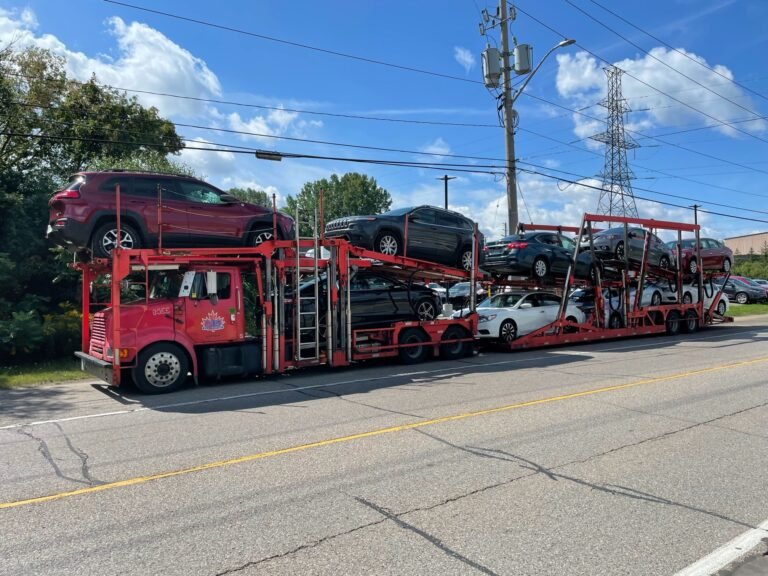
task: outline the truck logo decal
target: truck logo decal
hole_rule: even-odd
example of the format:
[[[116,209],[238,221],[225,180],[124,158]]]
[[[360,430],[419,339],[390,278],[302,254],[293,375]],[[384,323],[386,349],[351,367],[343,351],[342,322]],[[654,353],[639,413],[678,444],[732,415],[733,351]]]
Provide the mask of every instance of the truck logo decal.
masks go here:
[[[216,313],[216,311],[212,311],[202,318],[201,323],[201,327],[203,331],[215,332],[223,330],[225,327],[225,322],[224,318]]]

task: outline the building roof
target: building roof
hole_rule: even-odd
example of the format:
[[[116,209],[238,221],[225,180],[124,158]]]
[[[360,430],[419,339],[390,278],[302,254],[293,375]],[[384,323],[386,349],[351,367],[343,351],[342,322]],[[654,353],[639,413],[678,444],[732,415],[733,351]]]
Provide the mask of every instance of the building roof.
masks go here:
[[[725,240],[731,240],[741,238],[745,238],[753,236],[757,236],[764,235],[768,234],[768,230],[764,232],[760,232],[749,234],[737,236],[730,237],[726,237]]]

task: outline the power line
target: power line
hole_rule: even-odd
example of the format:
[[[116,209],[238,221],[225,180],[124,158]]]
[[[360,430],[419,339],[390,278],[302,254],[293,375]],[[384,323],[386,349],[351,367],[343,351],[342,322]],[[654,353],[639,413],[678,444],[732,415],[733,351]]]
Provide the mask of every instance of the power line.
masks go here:
[[[364,158],[339,157],[298,153],[287,153],[270,151],[286,158],[326,160],[396,167],[407,167],[432,170],[482,174],[501,175],[504,173],[477,169],[484,166],[451,164],[445,163],[425,163]],[[164,148],[163,144],[126,142],[106,139],[86,138],[67,136],[52,136],[37,134],[14,133],[2,132],[0,135],[55,140],[93,142],[159,148]],[[206,146],[185,146],[185,149],[192,150],[252,155],[261,150],[255,148],[249,149],[242,147],[235,149],[217,148]],[[549,174],[535,170],[519,168],[520,171],[600,191],[599,187]],[[768,223],[768,220],[762,220],[706,210],[700,210],[700,212],[723,217],[753,222]],[[685,206],[635,195],[635,198],[653,203],[680,208],[690,209],[690,206]],[[647,190],[652,194],[675,197],[677,195],[661,192]],[[748,210],[743,208],[719,204],[704,202],[708,204],[717,205],[739,210]],[[547,170],[558,171],[528,163],[523,163]],[[501,166],[487,166],[501,169]],[[703,202],[697,199],[692,199],[698,202]]]
[[[739,87],[767,101],[768,97],[740,83],[700,61],[692,57],[687,53],[676,48],[631,22],[625,18],[594,0],[590,0],[591,2],[637,30],[645,34],[651,38],[708,70]]]
[[[768,140],[744,130],[739,129],[730,123],[715,117],[691,105],[680,100],[658,88],[646,82],[624,70],[626,74],[637,82],[682,105],[714,121],[719,125],[731,127],[735,131],[762,142],[768,143]],[[523,9],[516,6],[517,10],[525,14],[543,26],[554,32],[559,36],[564,37],[561,33],[537,19]],[[603,58],[577,42],[577,44],[580,48],[598,60],[610,66],[612,65],[609,61]],[[533,96],[529,93],[528,96]]]
[[[565,0],[565,2],[595,22],[611,32],[626,42],[671,70],[679,74],[693,83],[732,104],[756,116],[760,116],[758,113],[743,105],[719,93],[702,83],[663,61],[606,24],[569,0]]]
[[[115,0],[103,0],[106,2],[117,5],[201,25],[274,42],[324,53],[377,65],[449,79],[476,84],[484,84],[480,81],[431,71],[382,61],[309,45],[243,30],[219,24],[135,5]]]
[[[500,127],[495,124],[449,122],[395,118],[389,118],[378,116],[324,112],[254,104],[235,101],[198,97],[130,88],[117,86],[93,81],[85,82],[74,80],[67,80],[76,84],[83,85],[92,82],[99,86],[119,91],[200,102],[234,106],[247,108],[295,113],[329,117],[335,117],[348,119],[400,123],[462,127],[495,128]],[[23,77],[29,80],[35,77],[18,73],[9,72],[8,75]]]

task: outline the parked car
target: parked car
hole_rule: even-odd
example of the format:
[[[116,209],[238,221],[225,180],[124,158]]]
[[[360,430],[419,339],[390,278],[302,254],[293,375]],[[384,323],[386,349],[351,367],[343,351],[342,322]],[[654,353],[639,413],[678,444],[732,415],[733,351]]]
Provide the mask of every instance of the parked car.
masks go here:
[[[422,259],[468,270],[472,268],[473,240],[475,223],[461,214],[431,206],[419,206],[396,209],[379,215],[353,216],[337,219],[327,223],[325,235],[329,238],[344,238],[354,245],[389,255],[403,255],[417,259]],[[483,245],[483,239],[480,233],[479,246]]]
[[[542,279],[550,275],[565,275],[572,262],[576,245],[573,240],[560,234],[548,232],[530,232],[522,234],[507,236],[500,240],[487,243],[484,250],[485,254],[483,265],[483,269],[494,275],[522,275]],[[574,271],[575,277],[588,278],[594,275],[592,256],[588,251],[580,253]]]
[[[754,288],[759,288],[765,291],[767,298],[768,296],[768,286],[766,286],[756,282],[752,279],[741,276],[733,276],[733,274],[730,278],[738,280]]]
[[[62,190],[56,192],[49,201],[50,212],[47,236],[54,242],[74,252],[88,250],[96,257],[107,258],[118,244],[116,218],[116,189],[120,187],[121,214],[120,245],[125,249],[155,247],[162,228],[162,245],[168,247],[212,247],[257,245],[273,236],[273,209],[244,202],[200,180],[186,176],[113,170],[109,171],[76,173]],[[294,220],[278,211],[276,216],[278,237],[286,239],[294,236]]]
[[[527,334],[554,322],[557,318],[562,300],[558,295],[537,291],[527,292],[507,292],[498,294],[487,299],[480,303],[477,308],[478,316],[478,335],[482,338],[498,340],[502,342],[510,342],[522,335]],[[566,312],[566,319],[574,322],[583,323],[586,318],[583,312],[575,306],[568,306]],[[454,313],[454,317],[461,317],[467,314],[468,310],[461,310]]]
[[[768,280],[762,279],[752,279],[753,281],[754,282],[762,286],[768,287]]]
[[[350,305],[353,328],[378,327],[396,321],[417,320],[432,320],[438,316],[442,308],[441,299],[435,291],[423,285],[413,283],[409,284],[378,271],[360,270],[350,279]],[[305,313],[314,311],[314,280],[300,284],[301,304],[301,311]],[[323,316],[327,306],[327,284],[322,276],[318,288],[321,316]],[[302,327],[312,326],[312,314],[302,316]]]
[[[726,246],[723,242],[713,239],[707,238],[700,238],[700,252],[702,265],[705,270],[714,270],[726,272],[730,271],[733,260],[733,254],[731,249]],[[698,271],[698,264],[695,247],[696,244],[695,239],[685,239],[681,241],[682,271],[695,275]],[[672,252],[676,256],[677,251],[677,241],[667,242],[667,246]]]
[[[755,302],[762,302],[768,299],[764,290],[760,287],[751,285],[736,277],[731,277],[724,285],[724,292],[728,297],[730,301],[734,301],[740,304],[745,304]],[[723,285],[724,278],[714,279],[714,283],[719,286]]]
[[[631,227],[626,231],[629,244],[628,258],[636,263],[642,259],[646,238],[646,234],[650,236],[648,251],[648,264],[665,269],[669,269],[674,261],[674,253],[660,238],[651,232],[639,227]],[[592,234],[592,243],[596,254],[599,258],[614,260],[624,260],[625,254],[625,227],[615,227]],[[590,251],[590,239],[582,237],[580,250]]]

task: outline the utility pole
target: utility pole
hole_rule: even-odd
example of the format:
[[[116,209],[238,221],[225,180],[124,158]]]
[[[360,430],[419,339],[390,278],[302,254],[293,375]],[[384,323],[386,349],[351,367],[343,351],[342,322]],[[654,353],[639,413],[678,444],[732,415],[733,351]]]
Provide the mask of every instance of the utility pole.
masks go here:
[[[508,208],[508,230],[516,230],[518,223],[518,214],[514,135],[513,103],[511,81],[510,53],[509,48],[509,25],[507,19],[507,0],[500,0],[499,5],[501,49],[503,84],[502,104],[504,109],[504,119],[506,162],[506,192]]]
[[[447,211],[448,207],[448,181],[457,178],[451,176],[445,175],[442,177],[435,178],[444,181],[444,206]]]

